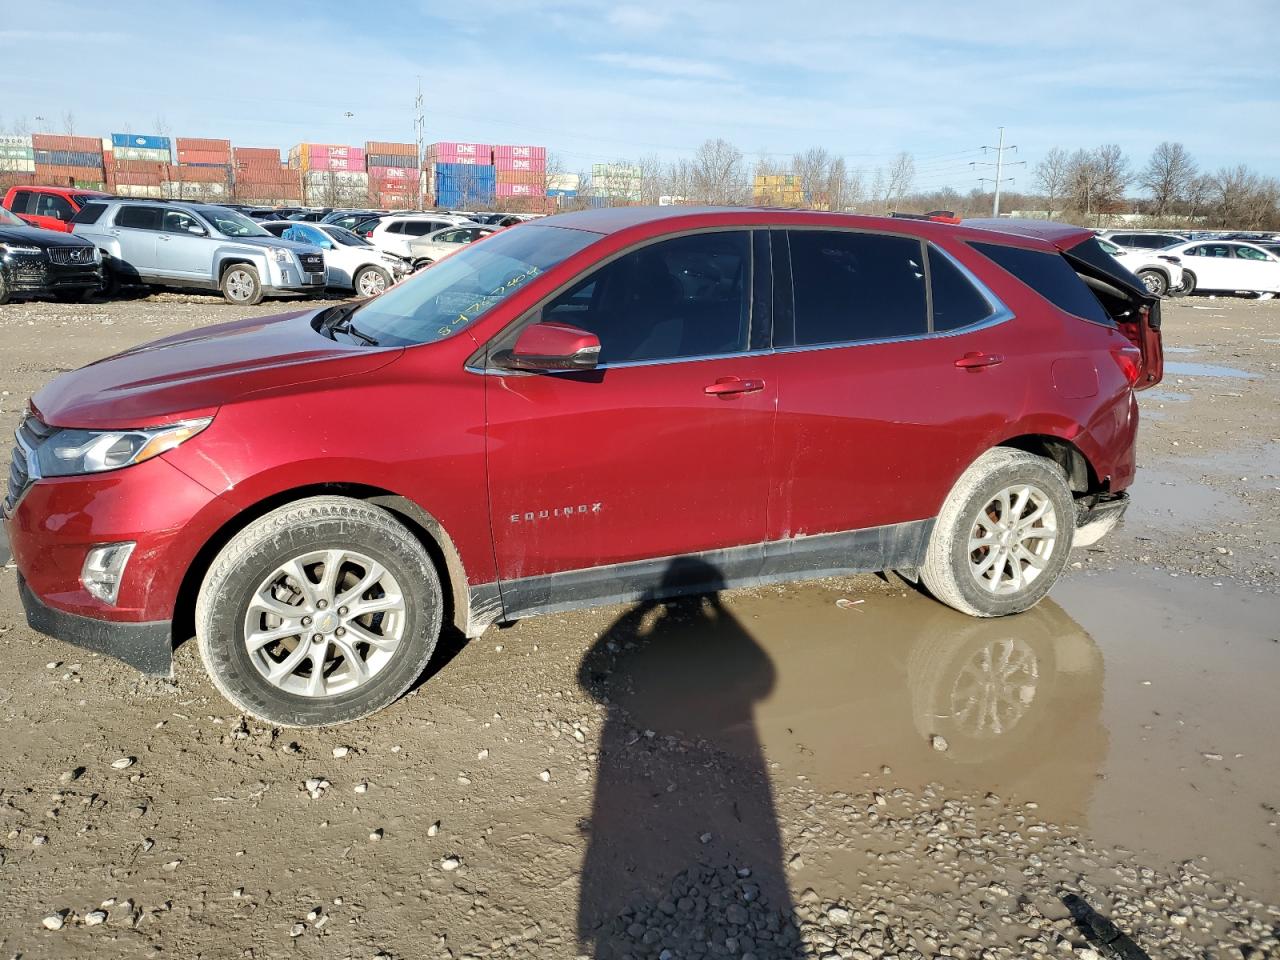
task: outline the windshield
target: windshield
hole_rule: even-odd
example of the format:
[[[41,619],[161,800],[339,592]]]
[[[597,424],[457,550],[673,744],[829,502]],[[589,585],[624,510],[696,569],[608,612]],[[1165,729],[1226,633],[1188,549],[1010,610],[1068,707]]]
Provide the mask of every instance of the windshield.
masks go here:
[[[272,235],[257,223],[245,216],[231,209],[215,207],[201,207],[198,212],[212,224],[217,231],[225,236],[236,237],[266,237]]]
[[[553,226],[538,226],[506,231],[464,248],[358,308],[350,319],[360,332],[384,346],[421,344],[440,340],[460,330],[534,278],[601,238],[598,234]]]
[[[361,237],[342,227],[334,226],[329,226],[323,231],[336,242],[343,245],[369,247],[374,246],[369,241]]]
[[[26,226],[26,223],[7,209],[0,207],[0,225],[11,226]]]

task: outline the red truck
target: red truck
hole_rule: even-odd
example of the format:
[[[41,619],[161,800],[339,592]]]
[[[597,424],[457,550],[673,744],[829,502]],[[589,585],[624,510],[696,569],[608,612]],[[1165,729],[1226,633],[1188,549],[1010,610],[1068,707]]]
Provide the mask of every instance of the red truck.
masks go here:
[[[63,232],[71,232],[72,226],[71,220],[84,204],[92,199],[111,195],[99,191],[49,186],[16,186],[9,189],[0,204],[32,226]]]
[[[373,300],[207,327],[163,339],[59,376],[33,396],[17,436],[4,513],[28,620],[37,630],[167,674],[174,642],[195,634],[210,677],[239,709],[285,726],[346,722],[387,706],[421,675],[446,621],[471,638],[494,622],[594,605],[858,571],[897,570],[946,604],[976,617],[1016,614],[1040,601],[1065,567],[1072,545],[1092,542],[1120,518],[1135,471],[1136,392],[1162,378],[1159,303],[1081,227],[1025,221],[940,222],[776,210],[663,208],[594,210],[524,223],[474,243]]]

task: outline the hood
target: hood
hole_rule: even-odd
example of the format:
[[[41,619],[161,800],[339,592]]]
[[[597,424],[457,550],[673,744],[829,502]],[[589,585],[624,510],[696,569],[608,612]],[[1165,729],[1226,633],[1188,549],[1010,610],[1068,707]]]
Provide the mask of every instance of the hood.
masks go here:
[[[333,342],[312,328],[316,310],[262,318],[254,318],[206,327],[158,340],[58,376],[35,394],[31,401],[34,412],[45,422],[55,426],[101,429],[148,426],[182,418],[209,415],[219,407],[252,394],[293,389],[301,385],[371,372],[401,356],[403,348],[378,348]]]
[[[92,246],[92,244],[80,237],[66,233],[28,226],[16,226],[2,225],[0,229],[0,243],[9,243],[44,247],[65,246]]]
[[[268,248],[283,248],[299,253],[322,253],[321,249],[309,243],[287,240],[268,235],[266,236],[237,237],[227,236],[226,239],[232,242],[247,244]]]

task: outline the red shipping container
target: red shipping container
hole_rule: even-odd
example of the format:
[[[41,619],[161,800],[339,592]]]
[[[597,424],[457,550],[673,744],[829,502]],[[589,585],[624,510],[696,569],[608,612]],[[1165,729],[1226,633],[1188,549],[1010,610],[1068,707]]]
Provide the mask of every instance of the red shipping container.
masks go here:
[[[35,164],[35,176],[38,181],[48,185],[65,185],[71,181],[103,181],[105,177],[103,168],[61,165]]]
[[[308,169],[314,171],[337,172],[345,171],[354,172],[363,172],[365,167],[362,153],[359,157],[329,156],[321,157],[311,156]]]
[[[101,154],[103,150],[101,138],[79,136],[44,134],[32,134],[32,146],[34,150],[51,150],[75,152],[88,152]]]
[[[210,165],[214,164],[225,165],[229,163],[231,159],[230,151],[182,150],[178,150],[178,162],[184,164],[191,164]]]
[[[436,163],[453,163],[489,166],[488,158],[479,158],[470,155],[449,153],[444,154],[428,155],[424,164],[424,168],[428,165]]]
[[[500,160],[522,159],[539,161],[545,164],[546,156],[546,150],[545,146],[520,145],[494,145],[493,150],[495,161]]]
[[[412,179],[417,172],[412,168],[369,166],[368,173],[371,180],[380,180],[403,181]]]
[[[496,184],[495,192],[497,197],[520,197],[539,196],[541,192],[537,186],[533,184],[509,183],[502,183],[500,182]]]
[[[545,186],[546,178],[545,172],[509,171],[499,169],[495,174],[497,183],[519,183]]]
[[[175,181],[198,183],[226,183],[228,179],[228,173],[226,169],[221,167],[197,167],[178,165],[172,165],[169,170],[169,179]]]
[[[545,160],[518,158],[495,158],[494,166],[499,172],[504,171],[545,172]]]
[[[364,148],[366,155],[373,154],[403,156],[417,156],[417,144],[407,143],[373,142],[366,142]]]
[[[279,148],[234,147],[233,152],[236,161],[271,161],[279,165],[281,161],[281,154]]]
[[[364,157],[363,148],[341,145],[311,144],[303,144],[307,149],[307,154],[313,166],[319,161],[330,158],[340,158],[363,163]]]

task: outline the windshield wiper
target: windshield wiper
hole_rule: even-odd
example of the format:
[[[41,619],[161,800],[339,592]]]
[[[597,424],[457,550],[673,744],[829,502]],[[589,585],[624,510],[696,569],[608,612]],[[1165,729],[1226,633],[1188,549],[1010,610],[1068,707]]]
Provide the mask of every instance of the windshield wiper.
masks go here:
[[[357,329],[348,318],[360,304],[345,304],[330,309],[319,329],[329,335],[332,340],[335,333],[344,333],[369,345],[374,346],[380,345],[379,341]]]

